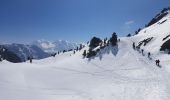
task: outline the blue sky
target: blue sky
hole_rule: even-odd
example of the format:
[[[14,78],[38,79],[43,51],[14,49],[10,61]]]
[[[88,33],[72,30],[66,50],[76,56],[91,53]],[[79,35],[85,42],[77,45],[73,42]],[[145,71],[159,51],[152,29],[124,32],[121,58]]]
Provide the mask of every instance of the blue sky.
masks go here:
[[[28,43],[34,40],[43,39],[53,41],[60,39],[67,40],[73,42],[83,42],[89,40],[93,36],[97,36],[102,38],[106,37],[111,36],[112,32],[116,32],[120,36],[124,36],[127,34],[136,30],[140,27],[142,27],[156,15],[162,8],[170,6],[170,0],[0,0],[0,42],[5,42],[9,43],[13,42],[20,43]]]

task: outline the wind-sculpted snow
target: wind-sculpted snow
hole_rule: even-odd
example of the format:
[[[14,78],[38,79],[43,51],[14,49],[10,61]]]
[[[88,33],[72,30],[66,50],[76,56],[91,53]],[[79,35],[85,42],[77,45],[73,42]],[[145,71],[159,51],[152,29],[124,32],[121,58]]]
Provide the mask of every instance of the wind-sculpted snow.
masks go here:
[[[10,63],[6,61],[0,62],[0,96],[2,100],[168,100],[169,92],[169,75],[164,68],[161,69],[156,66],[155,65],[153,60],[150,60],[143,56],[137,51],[134,51],[131,46],[132,43],[130,39],[126,38],[121,38],[121,42],[118,43],[118,47],[109,48],[103,49],[102,54],[102,59],[100,59],[100,54],[93,59],[90,60],[82,58],[82,54],[84,50],[79,51],[74,54],[71,52],[69,52],[52,57],[40,60],[33,60],[33,63],[31,65],[29,62],[17,64]],[[115,50],[116,54],[115,56],[112,50]]]

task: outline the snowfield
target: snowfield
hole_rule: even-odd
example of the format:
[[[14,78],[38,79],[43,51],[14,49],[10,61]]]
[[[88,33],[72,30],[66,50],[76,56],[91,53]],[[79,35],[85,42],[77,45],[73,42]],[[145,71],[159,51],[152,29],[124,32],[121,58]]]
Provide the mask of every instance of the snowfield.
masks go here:
[[[119,42],[119,47],[108,47],[101,51],[99,55],[91,60],[87,59],[83,59],[82,56],[83,50],[78,52],[74,55],[70,52],[53,57],[48,58],[40,60],[34,60],[32,65],[28,62],[15,64],[4,61],[0,64],[0,96],[2,100],[168,100],[170,91],[169,87],[169,74],[164,68],[160,68],[154,65],[154,61],[150,60],[146,57],[137,52],[132,49],[132,43],[131,39],[127,38],[121,38],[121,42]]]
[[[84,58],[83,60],[82,55],[84,50],[79,51],[73,54],[73,52],[69,52],[52,57],[47,58],[40,60],[33,60],[32,65],[28,62],[20,63],[11,63],[6,61],[0,62],[0,100],[169,100],[170,96],[170,55],[159,51],[161,46],[165,41],[161,40],[170,34],[170,14],[169,14],[158,22],[148,27],[141,30],[138,35],[130,37],[124,37],[120,38],[120,42],[118,42],[118,46],[113,47],[109,46],[103,49],[98,53],[96,57],[90,59]],[[132,49],[132,44],[134,41],[137,45],[140,41],[152,37],[154,38],[145,46],[141,45],[141,49],[144,49],[144,55],[137,51]],[[155,59],[160,59],[161,68],[155,65]],[[151,58],[146,57],[148,52],[151,52]],[[88,47],[83,48],[88,50]],[[169,36],[166,40],[170,39],[170,38]],[[161,22],[166,21],[163,23]]]

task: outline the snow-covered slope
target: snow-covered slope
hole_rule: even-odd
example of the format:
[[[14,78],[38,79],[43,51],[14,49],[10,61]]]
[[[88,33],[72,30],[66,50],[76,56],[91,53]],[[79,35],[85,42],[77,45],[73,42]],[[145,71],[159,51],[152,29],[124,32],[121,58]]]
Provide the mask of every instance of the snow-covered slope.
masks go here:
[[[149,52],[150,52],[152,56],[156,59],[160,59],[162,63],[164,63],[168,68],[169,63],[168,59],[170,59],[170,56],[166,53],[170,51],[160,51],[161,47],[164,43],[170,39],[169,34],[170,36],[170,9],[165,10],[167,11],[163,11],[169,13],[161,19],[156,23],[152,25],[141,30],[138,35],[133,36],[132,38],[131,36],[131,40],[136,43],[137,46],[139,42],[145,40],[143,39],[147,39],[153,37],[146,45],[142,44],[140,48],[143,49],[146,54]]]
[[[1,99],[6,100],[57,100],[119,100],[168,100],[169,96],[170,87],[169,80],[169,74],[164,68],[160,69],[154,63],[131,48],[131,39],[127,38],[121,38],[118,48],[109,46],[102,50],[95,58],[91,59],[83,59],[82,56],[83,50],[73,55],[71,51],[64,54],[57,55],[56,57],[52,57],[40,60],[34,60],[32,64],[26,63],[14,64],[4,61],[0,65],[0,95]]]
[[[78,44],[69,42],[67,41],[62,40],[58,40],[54,42],[50,42],[45,40],[36,40],[38,41],[33,41],[35,42],[31,43],[39,47],[45,51],[46,52],[52,53],[53,52],[61,51],[65,50],[76,49],[77,46],[80,46]]]
[[[170,34],[170,15],[168,14],[156,23],[140,31],[139,34],[132,37],[122,37],[118,43],[118,47],[107,46],[98,53],[94,58],[88,59],[87,58],[83,59],[82,55],[83,51],[89,47],[86,47],[80,51],[78,51],[74,54],[71,52],[61,53],[55,57],[51,57],[39,60],[33,60],[33,63],[26,62],[17,64],[10,63],[6,61],[0,62],[0,98],[3,100],[169,100],[170,96],[170,64],[169,62],[170,56],[164,52],[160,52],[160,48],[162,44],[170,38],[169,37],[163,41],[161,40]],[[144,47],[144,43],[141,44],[140,49],[144,49],[144,53],[143,55],[138,51],[132,49],[132,43],[135,42],[137,46],[140,41],[153,37]],[[160,59],[161,68],[155,65],[155,59]],[[146,57],[148,52],[152,52],[150,58]],[[167,20],[162,23],[165,19]]]
[[[148,38],[153,37],[153,39],[145,46],[141,46],[146,48],[145,49],[149,51],[150,50],[154,53],[158,53],[162,44],[167,40],[170,38],[168,38],[165,40],[162,39],[164,38],[169,35],[170,35],[170,10],[168,10],[168,12],[169,14],[164,17],[156,23],[149,27],[145,28],[139,32],[139,34],[131,38],[134,39],[135,42],[139,42],[143,40]],[[163,24],[160,24],[161,23]]]

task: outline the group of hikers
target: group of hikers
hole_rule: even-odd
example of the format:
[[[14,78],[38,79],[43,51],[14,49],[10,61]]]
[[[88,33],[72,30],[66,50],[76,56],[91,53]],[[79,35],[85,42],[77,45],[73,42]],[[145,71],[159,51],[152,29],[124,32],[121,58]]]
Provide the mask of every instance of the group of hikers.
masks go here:
[[[140,51],[140,46],[135,46],[135,42],[133,42],[132,46],[134,50],[136,50]],[[160,67],[160,60],[158,59],[156,60],[155,61],[156,65]],[[151,54],[152,53],[148,52],[148,57],[151,61],[152,57],[151,59]],[[141,52],[144,57],[144,49],[141,49]]]

